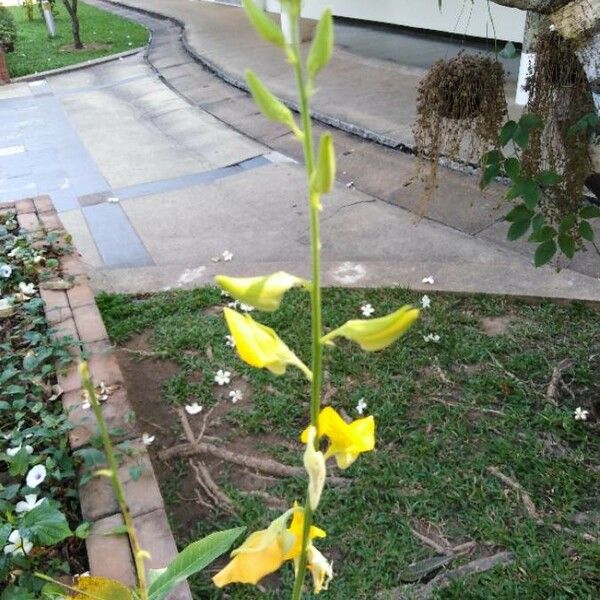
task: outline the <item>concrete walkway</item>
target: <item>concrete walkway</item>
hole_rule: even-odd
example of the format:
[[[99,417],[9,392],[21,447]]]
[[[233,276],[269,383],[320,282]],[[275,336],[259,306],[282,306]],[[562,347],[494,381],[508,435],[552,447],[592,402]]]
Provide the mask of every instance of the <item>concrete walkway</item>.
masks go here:
[[[210,283],[213,273],[258,274],[282,268],[306,276],[309,246],[303,168],[293,160],[301,150],[286,133],[265,122],[243,92],[226,84],[198,66],[188,55],[184,61],[176,27],[168,22],[143,17],[154,33],[148,64],[140,55],[34,83],[0,87],[0,200],[49,192],[85,261],[96,289],[137,292]],[[480,232],[498,225],[492,201],[472,197],[473,179],[445,171],[444,180],[457,202],[472,202],[474,209],[457,227],[441,222],[446,209],[438,210],[439,221],[425,218],[416,224],[414,213],[402,207],[412,195],[402,183],[402,177],[414,167],[406,154],[336,133],[341,177],[356,181],[350,188],[342,181],[326,200],[322,219],[325,283],[357,286],[402,285],[417,289],[499,293],[600,301],[599,279],[573,270],[534,269],[529,257],[469,231]],[[234,254],[232,262],[215,261],[226,249]],[[236,129],[253,129],[252,138],[222,122],[231,121]],[[422,284],[423,276],[434,275],[434,287]]]

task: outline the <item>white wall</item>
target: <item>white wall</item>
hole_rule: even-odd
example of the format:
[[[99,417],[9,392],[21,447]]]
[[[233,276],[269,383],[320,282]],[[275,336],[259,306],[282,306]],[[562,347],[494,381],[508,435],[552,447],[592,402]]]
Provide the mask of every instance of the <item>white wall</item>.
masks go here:
[[[421,29],[427,29],[479,37],[494,38],[494,32],[489,15],[487,0],[443,0],[441,13],[438,7],[438,0],[304,0],[305,16],[315,18],[328,6],[332,8],[334,15],[401,25]],[[489,6],[498,39],[522,42],[525,20],[524,11],[503,7],[490,2]],[[279,2],[275,0],[265,0],[266,7],[272,11],[279,11]]]

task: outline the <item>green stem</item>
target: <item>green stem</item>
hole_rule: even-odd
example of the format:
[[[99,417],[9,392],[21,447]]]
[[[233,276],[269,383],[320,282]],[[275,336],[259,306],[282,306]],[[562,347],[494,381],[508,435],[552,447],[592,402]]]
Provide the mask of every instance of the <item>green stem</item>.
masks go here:
[[[97,421],[108,465],[112,485],[128,534],[135,564],[140,600],[148,600],[148,593],[144,561],[144,552],[140,546],[130,510],[127,503],[123,487],[118,475],[118,465],[111,442],[109,433],[86,363],[81,363],[80,370],[83,384],[88,394],[93,411]]]
[[[311,298],[312,326],[312,373],[310,415],[310,423],[318,429],[318,418],[321,400],[322,366],[322,346],[320,341],[322,334],[320,251],[320,231],[318,198],[309,190],[310,229],[311,233],[312,276]],[[300,99],[300,111],[304,136],[303,145],[307,179],[309,186],[314,169],[314,147],[308,95],[306,82],[301,60],[298,15],[294,15],[292,30],[292,50],[295,57],[294,67]],[[304,515],[301,552],[298,562],[295,581],[291,600],[297,600],[301,598],[307,563],[307,550],[309,542],[309,534],[313,518],[313,512],[310,506],[308,488],[307,490]]]

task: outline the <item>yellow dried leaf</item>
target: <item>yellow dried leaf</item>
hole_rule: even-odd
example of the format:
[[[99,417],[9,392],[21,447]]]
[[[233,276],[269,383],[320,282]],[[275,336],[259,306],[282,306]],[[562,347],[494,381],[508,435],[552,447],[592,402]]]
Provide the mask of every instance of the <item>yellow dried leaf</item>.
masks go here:
[[[133,596],[131,590],[123,584],[117,581],[102,577],[95,576],[91,577],[80,577],[75,587],[78,592],[74,597],[74,600],[133,600]]]

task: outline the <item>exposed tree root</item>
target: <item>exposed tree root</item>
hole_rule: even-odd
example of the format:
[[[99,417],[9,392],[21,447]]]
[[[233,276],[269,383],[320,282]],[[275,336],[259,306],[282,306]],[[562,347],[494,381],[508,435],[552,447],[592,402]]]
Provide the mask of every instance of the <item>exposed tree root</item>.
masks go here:
[[[526,511],[531,518],[539,522],[540,518],[534,503],[525,489],[516,481],[503,473],[496,467],[492,466],[488,466],[487,471],[494,476],[513,489],[519,492]]]
[[[547,402],[548,402],[555,406],[559,406],[556,400],[556,396],[559,384],[563,384],[564,387],[566,387],[562,380],[562,374],[564,370],[572,366],[573,362],[569,359],[564,359],[557,364],[554,368],[547,388],[545,397]]]

